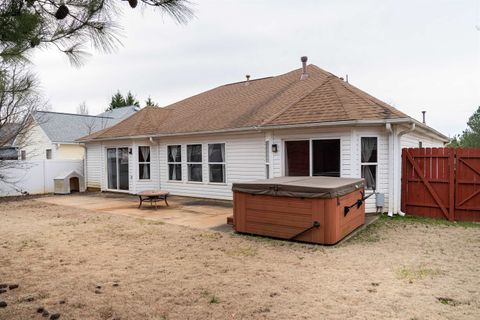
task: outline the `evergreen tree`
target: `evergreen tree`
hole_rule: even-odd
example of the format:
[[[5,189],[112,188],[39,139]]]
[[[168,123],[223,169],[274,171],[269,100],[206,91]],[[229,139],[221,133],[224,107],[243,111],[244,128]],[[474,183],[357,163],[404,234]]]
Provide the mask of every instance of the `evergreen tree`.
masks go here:
[[[152,100],[150,96],[149,96],[145,103],[146,107],[158,107],[158,104]]]
[[[24,59],[33,48],[44,48],[53,46],[66,54],[73,65],[81,65],[86,54],[85,48],[92,47],[102,52],[110,52],[119,46],[119,32],[121,28],[117,23],[122,12],[121,8],[130,5],[131,8],[135,8],[139,2],[145,7],[150,6],[170,15],[178,22],[184,23],[194,15],[188,5],[188,0],[130,0],[126,1],[112,0],[92,0],[70,1],[46,0],[1,0],[0,5],[0,59]]]
[[[458,147],[467,147],[480,148],[480,105],[469,119],[467,123],[467,128],[459,135],[454,137],[451,142],[449,146]]]
[[[130,91],[127,94],[125,98],[119,91],[112,96],[108,109],[107,107],[107,111],[127,106],[135,106],[140,107],[139,101],[137,100],[136,99]]]
[[[132,95],[130,90],[125,98],[126,107],[127,106],[133,106],[140,107],[140,104],[138,100]]]

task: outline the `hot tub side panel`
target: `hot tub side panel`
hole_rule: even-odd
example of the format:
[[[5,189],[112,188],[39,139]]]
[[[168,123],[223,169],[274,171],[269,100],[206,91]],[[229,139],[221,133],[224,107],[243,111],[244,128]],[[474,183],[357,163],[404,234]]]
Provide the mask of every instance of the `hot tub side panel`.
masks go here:
[[[278,197],[248,194],[240,192],[234,192],[234,227],[237,232],[249,233],[285,239],[289,239],[312,226],[314,221],[318,221],[321,226],[305,233],[295,238],[295,240],[309,242],[323,243],[324,239],[324,199],[315,199],[283,197]]]
[[[364,202],[358,209],[356,206],[351,208],[347,215],[344,214],[344,208],[353,204],[362,197],[361,193],[362,189],[337,198],[331,199],[325,202],[325,212],[329,212],[325,217],[325,244],[334,244],[338,242],[346,236],[365,223],[365,206]]]

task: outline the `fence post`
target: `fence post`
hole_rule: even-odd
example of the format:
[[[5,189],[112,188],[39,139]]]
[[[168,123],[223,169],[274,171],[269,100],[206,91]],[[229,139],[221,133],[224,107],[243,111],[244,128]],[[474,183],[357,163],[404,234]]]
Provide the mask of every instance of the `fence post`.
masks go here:
[[[452,222],[455,218],[455,158],[456,152],[454,148],[448,148],[449,154],[449,215],[448,219]]]
[[[402,163],[401,188],[401,211],[405,213],[406,213],[406,204],[407,194],[406,196],[407,190],[407,172],[406,167],[407,169],[406,163],[407,159],[406,156],[406,152],[409,150],[405,148],[403,149],[402,150]],[[394,199],[389,199],[390,202]]]

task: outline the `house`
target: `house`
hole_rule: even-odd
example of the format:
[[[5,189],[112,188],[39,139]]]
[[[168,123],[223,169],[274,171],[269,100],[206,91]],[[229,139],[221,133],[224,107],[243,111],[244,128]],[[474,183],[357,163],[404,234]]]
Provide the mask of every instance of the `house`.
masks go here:
[[[384,210],[391,214],[400,212],[401,148],[410,146],[441,147],[449,140],[446,136],[357,88],[342,79],[311,64],[307,66],[306,59],[302,59],[303,67],[278,76],[259,79],[227,84],[199,94],[163,108],[147,107],[116,125],[79,139],[87,145],[86,178],[88,187],[105,191],[135,193],[148,189],[162,189],[178,195],[232,200],[231,183],[280,176],[313,176],[318,175],[365,178],[370,193],[374,188],[385,197]],[[376,210],[375,195],[367,200],[367,212]]]
[[[84,146],[76,141],[78,138],[109,127],[132,115],[139,110],[137,107],[129,106],[108,111],[96,116],[45,111],[36,111],[30,115],[31,127],[24,136],[17,140],[17,147],[20,151],[20,159],[25,160],[41,160],[45,159],[66,160],[80,160],[84,158]]]
[[[21,125],[16,123],[4,123],[0,128],[0,160],[18,160],[18,150],[15,144],[16,137],[18,132],[21,128]]]

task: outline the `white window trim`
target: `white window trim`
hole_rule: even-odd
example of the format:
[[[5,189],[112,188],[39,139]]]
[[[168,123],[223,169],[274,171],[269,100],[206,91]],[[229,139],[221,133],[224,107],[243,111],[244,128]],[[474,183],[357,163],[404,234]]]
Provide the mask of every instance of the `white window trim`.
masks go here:
[[[265,154],[265,178],[268,179],[271,177],[271,157],[272,159],[271,151],[272,145],[270,140],[268,139],[266,140],[265,141],[265,149],[266,147]]]
[[[359,140],[359,157],[360,167],[359,165],[360,171],[360,176],[361,178],[362,170],[362,166],[371,165],[375,165],[376,167],[376,173],[375,182],[376,190],[378,190],[379,184],[378,186],[379,176],[379,143],[380,139],[378,135],[360,135]],[[362,162],[362,138],[376,138],[377,140],[377,151],[376,149],[377,155],[377,162]],[[373,189],[368,189],[365,185],[365,190],[368,191],[373,191]]]
[[[103,146],[104,151],[103,153],[105,157],[103,161],[105,163],[105,167],[104,171],[105,179],[104,184],[105,182],[105,190],[108,191],[119,193],[129,193],[132,191],[130,187],[132,182],[130,178],[131,178],[130,173],[131,167],[131,160],[130,149],[133,147],[126,145],[122,145],[118,146],[112,145],[107,145]],[[118,157],[118,149],[122,149],[120,148],[127,148],[128,156],[129,160],[128,167],[129,189],[128,190],[116,189],[110,189],[108,186],[108,163],[107,165],[108,158],[108,154],[107,156],[108,149],[116,149],[116,153]],[[117,180],[119,176],[119,171],[118,162],[117,164]],[[118,186],[118,179],[117,181],[117,188]]]
[[[204,144],[202,143],[190,143],[186,145],[185,149],[186,153],[186,160],[185,158],[187,173],[186,180],[188,183],[199,184],[203,184],[204,182],[204,176],[203,178],[204,170],[204,159],[203,155],[204,149]],[[196,145],[200,145],[201,147],[201,161],[199,162],[189,162],[188,159],[188,146],[194,146]],[[189,179],[189,165],[192,165],[201,165],[202,172],[201,177],[202,181],[194,181]]]
[[[184,181],[183,176],[183,164],[182,159],[183,161],[182,150],[182,144],[171,144],[167,145],[166,153],[167,159],[167,169],[166,167],[167,173],[167,180],[170,182],[178,183],[182,183]],[[171,164],[173,165],[177,165],[179,164],[181,169],[180,171],[181,175],[181,179],[179,180],[174,180],[170,179],[169,168]],[[172,161],[174,162],[169,161],[169,147],[180,147],[180,162],[178,162]]]
[[[207,159],[208,173],[208,184],[222,185],[226,185],[227,183],[227,168],[226,164],[227,146],[226,142],[209,142],[211,143],[207,143],[207,149],[206,147],[207,156],[206,154]],[[223,144],[224,146],[224,161],[222,162],[210,162],[209,159],[209,153],[208,155],[210,145],[214,145],[217,144]],[[214,182],[210,181],[210,164],[219,164],[223,165],[224,181],[222,182]]]
[[[152,180],[151,164],[152,156],[152,150],[151,146],[145,145],[138,145],[137,148],[137,167],[138,171],[137,180],[143,182],[147,182]],[[149,149],[149,151],[150,161],[148,161],[140,162],[140,148],[142,147],[148,147]],[[143,164],[148,164],[149,166],[149,177],[151,178],[145,179],[141,178],[140,175],[140,165]]]

